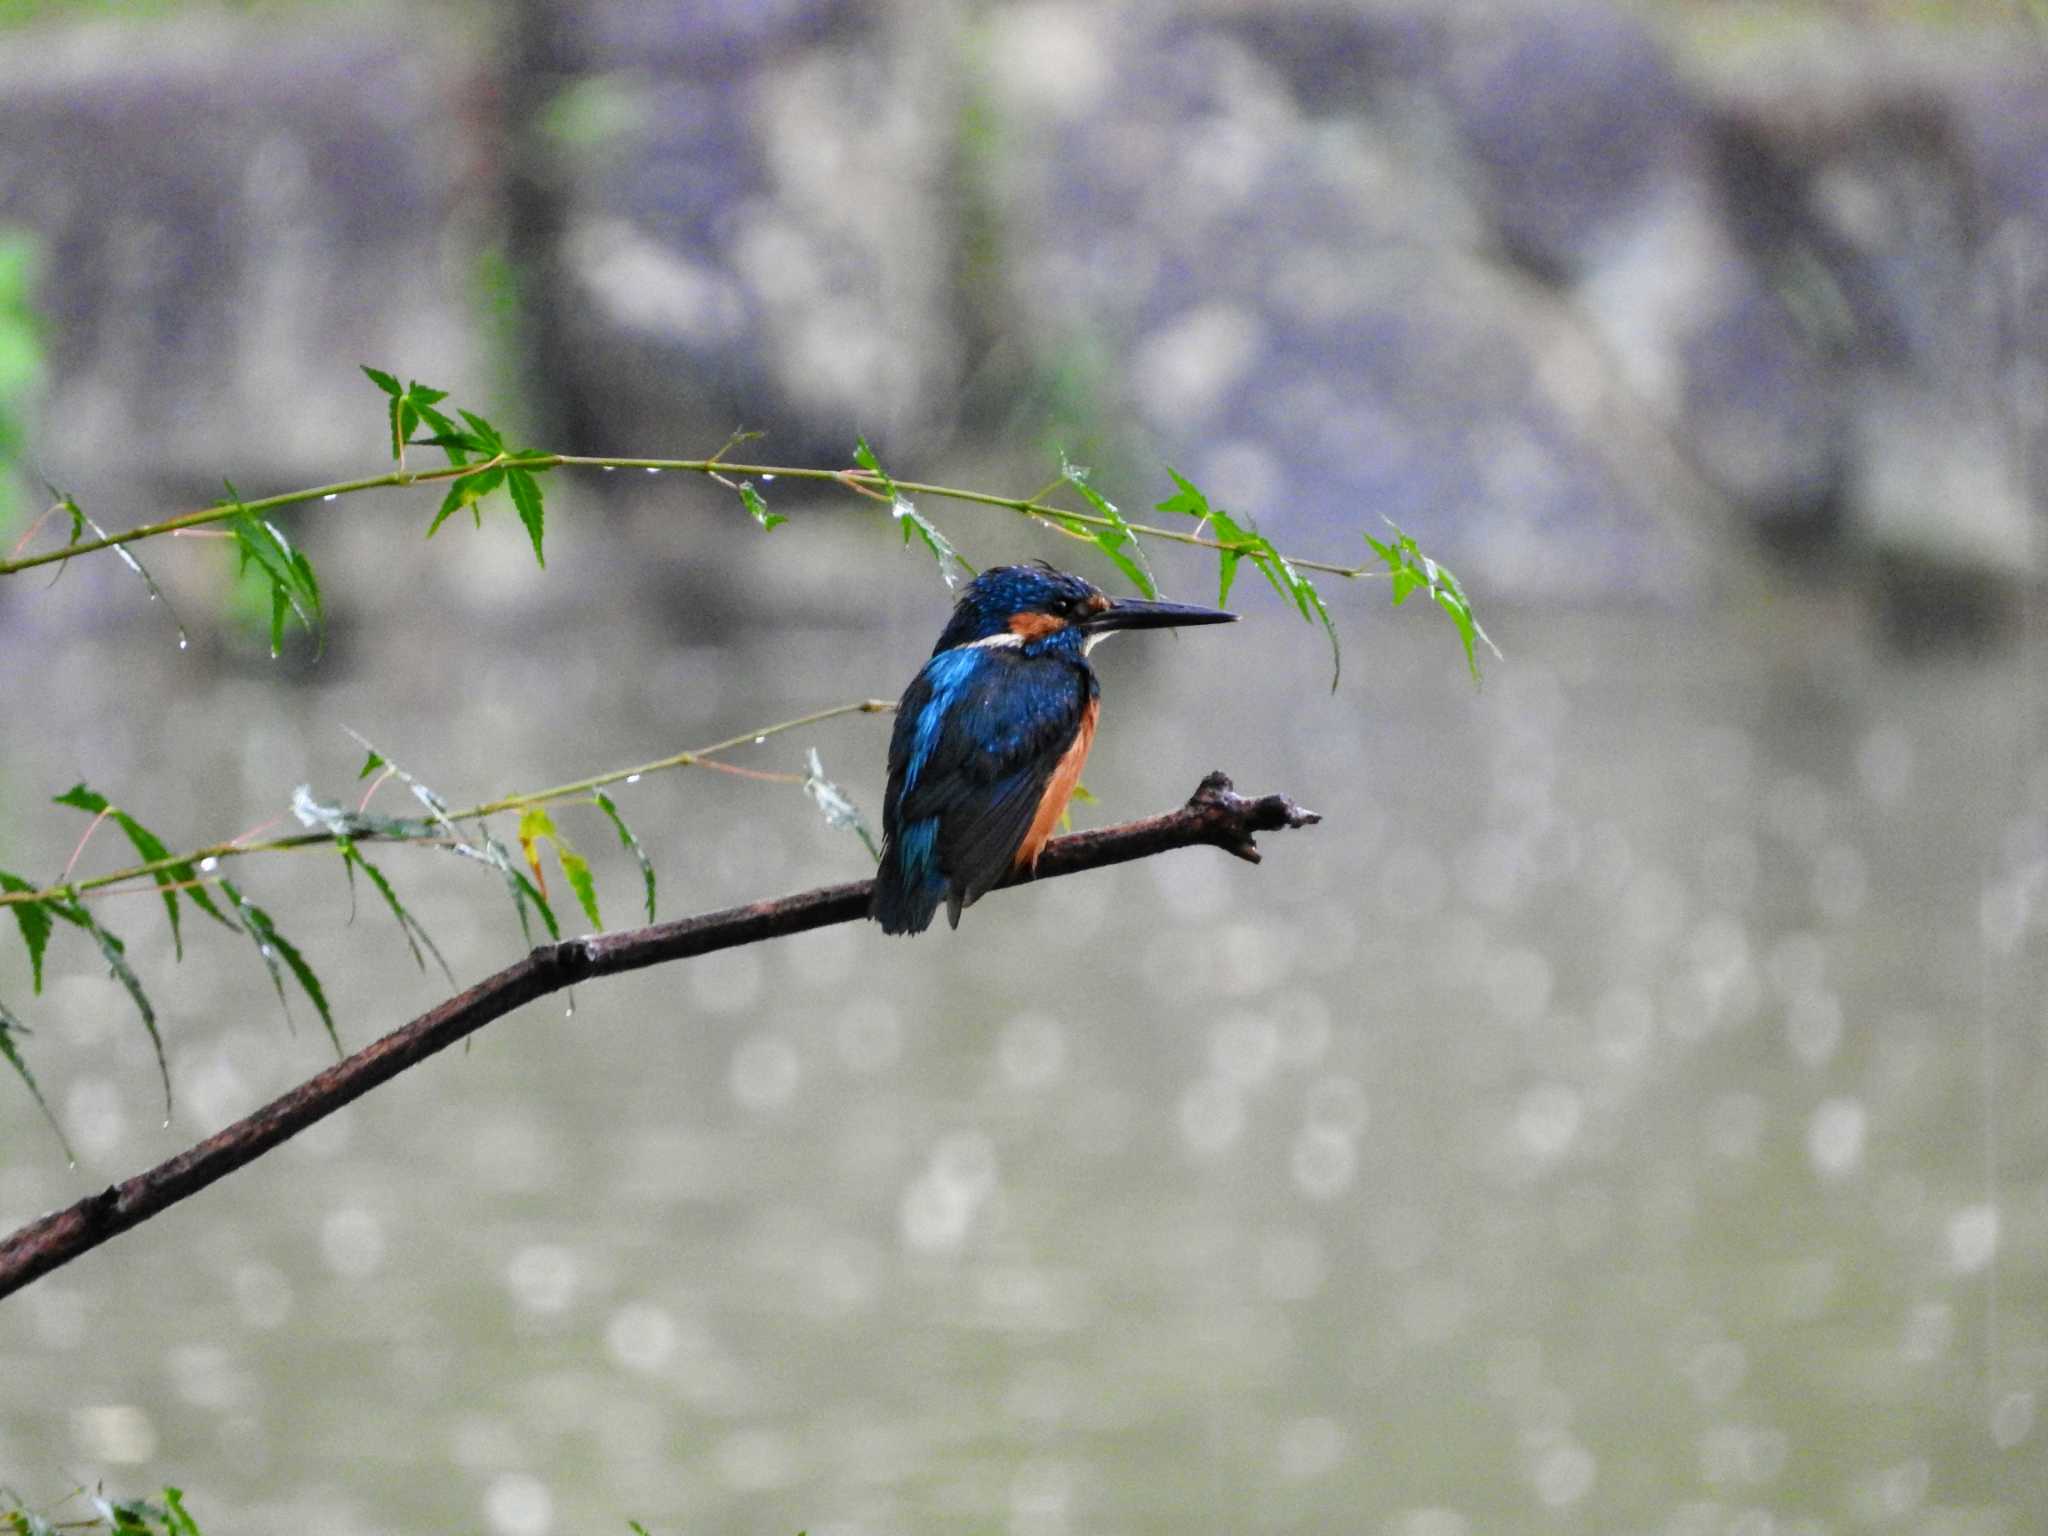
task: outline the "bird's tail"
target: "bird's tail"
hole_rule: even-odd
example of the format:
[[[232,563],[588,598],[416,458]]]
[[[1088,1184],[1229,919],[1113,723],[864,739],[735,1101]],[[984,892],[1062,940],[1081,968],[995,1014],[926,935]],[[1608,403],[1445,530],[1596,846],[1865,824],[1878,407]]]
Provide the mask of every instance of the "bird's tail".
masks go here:
[[[936,819],[912,823],[900,836],[886,839],[869,912],[887,934],[917,934],[930,926],[939,904],[945,899],[948,882],[937,866],[935,844],[938,825]]]

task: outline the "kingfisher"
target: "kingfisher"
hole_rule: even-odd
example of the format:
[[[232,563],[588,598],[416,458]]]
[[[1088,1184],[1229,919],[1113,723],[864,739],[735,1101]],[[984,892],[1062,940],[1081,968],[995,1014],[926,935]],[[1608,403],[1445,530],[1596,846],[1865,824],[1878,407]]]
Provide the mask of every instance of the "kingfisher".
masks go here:
[[[1235,613],[1162,601],[1110,598],[1088,581],[1040,563],[990,568],[967,585],[927,661],[899,702],[890,745],[882,856],[869,914],[891,935],[926,930],[942,900],[955,929],[962,910],[1014,872],[1030,872],[1074,793],[1093,740],[1099,713],[1099,681],[1087,656],[1097,641],[1118,630],[1232,622]]]

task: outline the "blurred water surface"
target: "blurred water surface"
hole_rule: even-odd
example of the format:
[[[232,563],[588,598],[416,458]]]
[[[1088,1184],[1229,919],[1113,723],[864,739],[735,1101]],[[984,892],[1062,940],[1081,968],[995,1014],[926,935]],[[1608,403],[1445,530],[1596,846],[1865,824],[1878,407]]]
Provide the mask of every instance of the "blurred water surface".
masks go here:
[[[594,986],[507,1019],[178,1209],[0,1306],[0,1469],[46,1498],[60,1477],[134,1490],[171,1480],[216,1530],[779,1531],[1314,1529],[1433,1536],[1502,1531],[2025,1532],[2048,1522],[2048,1125],[2038,893],[2048,848],[2048,747],[2039,725],[2040,630],[1990,657],[1889,661],[1849,605],[1768,587],[1720,610],[1490,611],[1508,656],[1473,693],[1445,626],[1346,592],[1347,681],[1333,698],[1312,633],[1250,589],[1239,629],[1123,642],[1101,653],[1108,702],[1085,823],[1172,805],[1212,766],[1323,810],[1319,829],[1269,838],[1260,869],[1197,850],[986,900],[952,933],[903,942],[847,927]],[[286,683],[250,642],[180,654],[158,610],[113,586],[8,594],[19,635],[105,600],[109,620],[0,673],[0,718],[40,724],[7,744],[7,840],[23,864],[61,864],[77,831],[35,807],[81,774],[187,844],[274,816],[297,781],[340,795],[359,761],[350,724],[457,801],[576,776],[902,685],[935,632],[947,595],[913,558],[796,525],[679,608],[602,599],[608,548],[562,515],[547,577],[516,576],[516,528],[345,598],[333,655]],[[60,938],[32,1058],[82,1157],[73,1173],[14,1087],[0,1103],[0,1219],[8,1226],[160,1158],[320,1066],[326,1048],[302,1007],[291,1035],[244,941],[189,925],[181,968],[149,898],[108,904],[161,1002],[179,1108],[167,1130],[148,1052],[118,991]],[[865,856],[789,787],[701,773],[621,789],[673,914],[860,874]],[[444,992],[323,859],[250,867],[248,884],[321,966],[355,1046]],[[382,858],[466,982],[520,952],[501,889],[462,861],[394,850]],[[738,761],[788,770],[808,746],[872,810],[887,722],[868,717],[777,740]],[[615,925],[630,921],[638,879],[596,818],[568,813]],[[27,1003],[25,965],[0,948],[0,996]]]

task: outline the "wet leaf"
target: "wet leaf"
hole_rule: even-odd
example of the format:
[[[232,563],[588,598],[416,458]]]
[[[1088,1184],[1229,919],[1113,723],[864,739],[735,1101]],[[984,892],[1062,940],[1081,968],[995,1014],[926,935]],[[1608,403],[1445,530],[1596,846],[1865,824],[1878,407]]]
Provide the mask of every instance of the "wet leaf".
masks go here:
[[[242,572],[254,565],[268,581],[272,613],[269,645],[274,658],[281,652],[286,615],[294,615],[315,641],[316,651],[324,648],[324,616],[318,580],[308,559],[292,545],[276,524],[244,511],[230,483],[229,500],[219,504],[235,508],[227,526],[234,535]]]
[[[118,826],[144,863],[159,863],[173,858],[165,843],[130,814],[114,805],[81,781],[54,801],[93,815],[105,815]],[[212,900],[192,862],[186,861],[153,871],[151,877],[159,889],[173,933],[175,954],[182,960],[182,942],[179,905],[180,887],[205,914],[232,930],[237,927]]]
[[[281,968],[287,968],[315,1007],[338,1056],[343,1054],[336,1027],[322,985],[301,952],[279,932],[269,914],[248,900],[232,882],[222,880],[221,889],[242,917],[244,929],[252,939],[269,974],[289,1025],[292,1018]]]
[[[416,962],[423,972],[426,964],[422,950],[431,955],[451,986],[456,985],[452,972],[441,952],[424,928],[399,899],[391,883],[379,868],[364,857],[351,838],[337,837],[335,845],[351,872],[359,868],[384,900],[396,920]]]
[[[171,615],[179,637],[180,650],[185,649],[188,641],[181,622],[177,620],[175,610],[148,570],[125,542],[110,545],[115,554],[143,583],[151,601],[160,602]],[[107,531],[93,519],[80,511],[69,496],[63,498],[64,505],[73,515],[73,543],[77,541],[80,523],[98,539],[109,539]]]
[[[162,1083],[167,1119],[172,1111],[172,1095],[166,1058],[153,1007],[137,975],[125,958],[125,943],[96,920],[82,901],[68,900],[48,903],[54,915],[88,932],[99,948],[113,978],[121,983],[136,1008],[154,1050]]]
[[[69,1160],[76,1162],[74,1154],[18,1046],[18,1037],[31,1033],[27,1026],[2,1003],[0,1003],[0,1055],[13,1069],[31,1094]]]
[[[515,905],[515,910],[525,942],[531,947],[533,937],[527,914],[529,904],[537,910],[551,939],[560,940],[559,924],[548,901],[536,886],[517,868],[505,847],[487,829],[483,829],[483,856],[504,878]]]
[[[764,531],[771,531],[789,520],[786,516],[771,512],[752,481],[740,482],[738,490],[743,505]]]
[[[1089,483],[1087,467],[1074,464],[1062,454],[1061,477],[1080,494],[1097,514],[1109,520],[1114,526],[1107,529],[1088,529],[1089,536],[1098,547],[1147,598],[1157,598],[1160,590],[1137,535],[1116,507]]]
[[[819,809],[827,823],[834,828],[854,831],[878,863],[881,856],[879,847],[866,819],[852,799],[825,775],[818,752],[813,748],[808,751],[808,769],[803,788]]]
[[[949,588],[956,584],[955,566],[971,578],[975,573],[974,567],[962,558],[942,532],[916,509],[912,502],[899,494],[892,504],[892,515],[903,524],[903,542],[907,546],[914,530],[937,563],[943,580]]]
[[[53,927],[51,915],[42,902],[24,902],[10,905],[31,963],[33,990],[38,995],[42,992],[43,958]],[[32,883],[8,871],[0,870],[0,891],[26,894],[38,889]]]
[[[656,874],[653,864],[640,843],[628,827],[612,800],[603,791],[596,791],[593,800],[611,822],[619,837],[622,846],[629,851],[638,863],[643,878],[646,914],[649,923],[656,921]]]
[[[863,436],[858,436],[854,453],[856,463],[876,480],[882,493],[894,502],[900,495],[893,479],[882,469],[873,450]]]

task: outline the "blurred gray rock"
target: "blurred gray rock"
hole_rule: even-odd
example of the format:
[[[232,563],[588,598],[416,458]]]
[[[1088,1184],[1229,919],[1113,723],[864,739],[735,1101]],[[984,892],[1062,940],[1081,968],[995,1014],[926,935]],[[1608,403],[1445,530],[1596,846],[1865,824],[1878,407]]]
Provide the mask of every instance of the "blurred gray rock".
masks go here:
[[[2003,579],[2034,569],[2022,465],[2041,462],[2048,89],[2032,56],[1979,41],[1940,47],[1884,30],[1730,60],[1694,81],[1628,13],[1592,5],[1430,6],[1271,5],[1170,22],[1144,10],[1034,4],[999,12],[992,77],[1011,134],[998,161],[1016,311],[1061,320],[1042,336],[1049,369],[1093,347],[1105,405],[1130,405],[1151,427],[1150,452],[1213,465],[1230,495],[1279,517],[1347,524],[1360,505],[1433,529],[1438,547],[1505,582],[1547,589],[1555,573],[1654,592],[1685,584],[1682,524],[1705,536],[1732,510],[1770,542],[1841,547]]]
[[[946,106],[957,73],[948,17],[848,0],[785,0],[769,5],[656,6],[608,0],[552,0],[528,5],[532,65],[548,93],[529,172],[542,189],[556,249],[539,255],[554,344],[543,361],[582,439],[651,451],[707,451],[737,424],[773,429],[777,453],[847,459],[857,432],[898,453],[946,413],[959,368],[950,293],[954,230],[947,217],[956,113]]]
[[[1454,106],[1413,115],[1425,64],[1450,58],[1458,39],[1437,22],[1389,34],[1383,14],[1332,14],[1333,31],[1314,47],[1291,18],[1294,59],[1322,83],[1304,94],[1287,63],[1259,51],[1271,31],[1187,24],[1135,30],[1128,15],[1087,6],[1041,5],[1001,12],[991,52],[1006,138],[996,157],[1013,308],[1033,319],[1051,368],[1067,348],[1115,360],[1100,379],[1099,418],[1131,414],[1149,429],[1132,458],[1164,458],[1299,547],[1344,559],[1367,553],[1352,531],[1391,516],[1465,573],[1496,587],[1555,594],[1682,593],[1698,583],[1718,498],[1666,443],[1655,418],[1627,395],[1593,328],[1554,290],[1501,263],[1484,180],[1469,164],[1444,175]],[[1351,69],[1362,111],[1317,118],[1302,103],[1340,99],[1340,64]],[[1398,70],[1375,65],[1372,47],[1388,34],[1403,44]],[[1371,108],[1376,90],[1402,107],[1402,124],[1386,129]]]
[[[222,473],[235,473],[245,488],[376,458],[378,398],[355,369],[363,361],[459,384],[470,376],[476,346],[451,233],[462,221],[460,116],[416,42],[376,39],[316,14],[286,28],[240,25],[218,16],[151,28],[152,47],[138,52],[133,31],[106,25],[50,26],[0,35],[0,223],[28,229],[40,242],[51,390],[42,408],[38,468],[96,504],[177,484],[216,495]]]
[[[1742,232],[1782,291],[1806,311],[1834,351],[1848,428],[1842,494],[1853,537],[1892,568],[2007,580],[2040,575],[2039,541],[2032,532],[2048,485],[2048,375],[2048,68],[2026,37],[1947,37],[1829,28],[1793,41],[1716,57],[1716,109],[1755,160],[1769,159],[1778,190],[1767,218],[1751,220]]]

